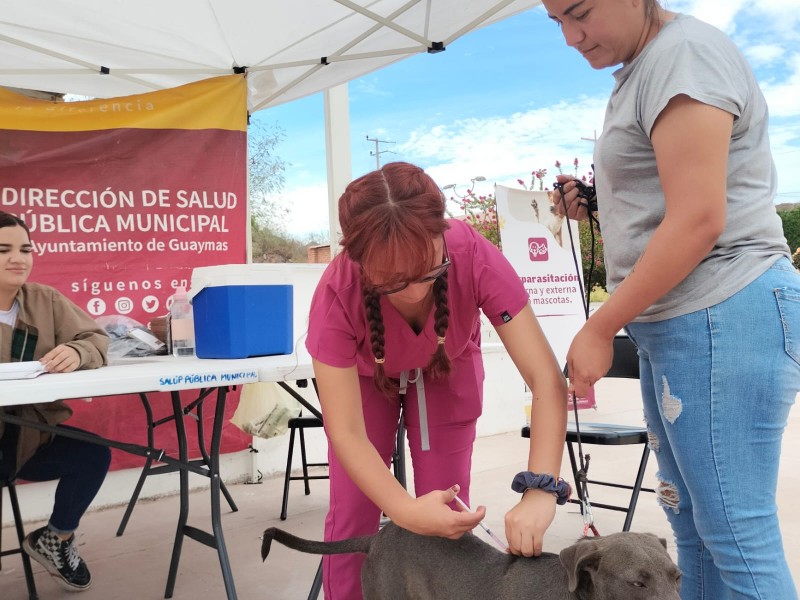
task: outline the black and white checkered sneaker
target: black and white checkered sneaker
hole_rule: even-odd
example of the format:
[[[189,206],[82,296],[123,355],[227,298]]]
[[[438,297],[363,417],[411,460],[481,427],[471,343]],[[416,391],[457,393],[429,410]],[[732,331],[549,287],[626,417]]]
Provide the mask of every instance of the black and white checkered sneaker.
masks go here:
[[[62,540],[45,526],[30,533],[23,542],[23,549],[29,556],[44,566],[47,570],[59,583],[62,587],[69,591],[82,591],[88,589],[91,584],[91,575],[85,563],[79,556],[75,547],[75,539],[74,535],[67,540]]]

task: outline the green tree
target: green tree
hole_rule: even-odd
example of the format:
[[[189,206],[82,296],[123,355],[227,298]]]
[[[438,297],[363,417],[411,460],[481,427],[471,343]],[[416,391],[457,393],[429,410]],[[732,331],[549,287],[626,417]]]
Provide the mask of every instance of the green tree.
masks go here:
[[[782,221],[783,225],[783,231],[790,249],[794,253],[800,246],[800,206],[795,206],[788,210],[778,210],[778,214]]]
[[[277,153],[277,148],[285,136],[284,131],[276,124],[269,125],[262,122],[253,120],[248,127],[248,182],[249,202],[251,214],[260,227],[265,227],[274,232],[283,232],[285,220],[290,208],[281,204],[280,192],[284,189],[286,164]]]
[[[308,247],[315,243],[296,240],[280,231],[276,232],[269,227],[261,224],[255,217],[251,217],[251,235],[252,261],[258,263],[303,263],[308,262]]]
[[[580,243],[584,284],[588,289],[593,290],[596,286],[605,290],[606,286],[606,271],[603,259],[603,241],[599,230],[595,225],[594,230],[594,249],[592,243],[592,232],[589,219],[579,222],[579,237]],[[589,272],[591,266],[591,280]],[[593,256],[594,262],[591,261]]]
[[[292,238],[285,230],[285,222],[291,208],[282,203],[280,194],[284,189],[286,163],[277,153],[278,146],[285,136],[284,132],[278,125],[252,120],[248,129],[248,186],[251,221],[251,238],[252,258],[254,262],[265,263],[308,262],[307,249],[310,244]]]

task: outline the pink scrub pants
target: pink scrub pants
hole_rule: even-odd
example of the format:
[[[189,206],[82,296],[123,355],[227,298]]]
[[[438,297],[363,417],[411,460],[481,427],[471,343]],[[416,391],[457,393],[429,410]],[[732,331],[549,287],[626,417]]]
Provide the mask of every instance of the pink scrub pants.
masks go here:
[[[469,505],[470,472],[477,417],[481,413],[483,372],[471,369],[468,377],[459,377],[454,373],[445,381],[425,381],[430,445],[430,450],[422,452],[416,388],[410,384],[403,402],[408,443],[412,459],[415,494],[420,496],[435,490],[445,490],[457,483],[462,488],[458,496]],[[372,534],[378,530],[381,510],[359,490],[330,449],[330,506],[325,525],[325,540],[336,540]],[[364,415],[368,436],[388,467],[394,449],[400,413],[400,400],[388,398],[375,390],[371,377],[361,377],[361,389]],[[360,572],[365,557],[361,555],[336,555],[323,558],[323,587],[325,600],[358,600],[362,598]]]

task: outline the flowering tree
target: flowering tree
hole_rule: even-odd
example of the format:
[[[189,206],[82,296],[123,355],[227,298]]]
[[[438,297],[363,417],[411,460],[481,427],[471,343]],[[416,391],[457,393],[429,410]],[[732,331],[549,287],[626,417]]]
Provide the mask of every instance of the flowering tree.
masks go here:
[[[526,185],[522,179],[517,179],[517,181],[525,190],[535,190],[538,181],[538,189],[541,191],[545,189],[549,189],[549,187],[545,188],[544,183],[544,179],[547,173],[547,169],[539,169],[531,172],[531,180],[529,185]],[[560,164],[557,160],[556,162],[556,167]]]
[[[592,238],[590,230],[591,224],[588,220],[583,220],[578,224],[584,282],[586,287],[591,290],[598,288],[604,291],[606,286],[606,271],[603,259],[603,241],[599,231],[595,231],[594,240],[594,262],[592,265]],[[591,268],[591,279],[589,276],[590,266]]]
[[[496,200],[493,194],[479,196],[471,189],[466,191],[466,196],[457,201],[464,212],[466,222],[484,237],[499,249],[501,249],[501,244],[499,226],[496,209]]]

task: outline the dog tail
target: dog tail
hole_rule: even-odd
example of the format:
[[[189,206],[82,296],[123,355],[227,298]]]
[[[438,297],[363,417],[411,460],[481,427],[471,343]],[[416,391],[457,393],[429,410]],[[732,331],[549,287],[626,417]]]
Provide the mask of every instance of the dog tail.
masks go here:
[[[313,541],[298,537],[278,528],[269,528],[264,531],[261,550],[262,561],[266,559],[270,551],[273,539],[290,548],[306,553],[327,555],[332,554],[357,553],[368,553],[373,536],[365,536],[330,542]]]

